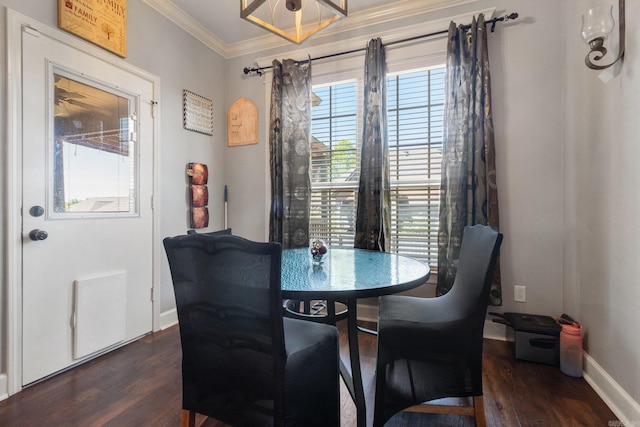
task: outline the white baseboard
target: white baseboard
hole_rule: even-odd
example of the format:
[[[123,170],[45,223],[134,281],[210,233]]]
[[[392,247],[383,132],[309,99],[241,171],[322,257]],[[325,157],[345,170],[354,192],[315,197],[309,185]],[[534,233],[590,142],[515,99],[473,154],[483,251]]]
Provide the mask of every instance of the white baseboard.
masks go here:
[[[586,353],[584,353],[584,377],[587,382],[596,392],[619,419],[624,426],[640,426],[640,404],[633,399],[595,360]]]
[[[0,401],[7,399],[9,397],[8,390],[8,380],[6,374],[0,374]]]
[[[485,319],[483,334],[483,338],[501,341],[506,341],[506,325],[494,322],[490,319]]]
[[[160,330],[164,330],[178,323],[177,309],[173,309],[164,312],[160,314],[160,318],[159,322]]]

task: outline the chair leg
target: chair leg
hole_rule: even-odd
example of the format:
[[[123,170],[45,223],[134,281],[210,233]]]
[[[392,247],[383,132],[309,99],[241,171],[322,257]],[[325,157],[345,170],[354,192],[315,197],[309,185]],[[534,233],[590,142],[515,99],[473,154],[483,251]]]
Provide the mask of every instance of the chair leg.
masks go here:
[[[473,401],[475,416],[475,422],[477,427],[486,427],[486,420],[484,408],[484,403],[483,396],[481,395],[479,396],[474,396]]]
[[[183,410],[182,411],[181,423],[181,427],[195,427],[195,415],[196,415],[195,411]]]

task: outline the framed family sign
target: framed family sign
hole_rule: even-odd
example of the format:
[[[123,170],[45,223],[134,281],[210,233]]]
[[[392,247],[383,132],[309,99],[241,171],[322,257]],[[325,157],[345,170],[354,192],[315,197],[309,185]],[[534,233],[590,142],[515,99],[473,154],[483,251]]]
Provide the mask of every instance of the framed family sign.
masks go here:
[[[127,0],[58,0],[58,27],[82,38],[122,57],[126,57],[127,42],[126,37]]]

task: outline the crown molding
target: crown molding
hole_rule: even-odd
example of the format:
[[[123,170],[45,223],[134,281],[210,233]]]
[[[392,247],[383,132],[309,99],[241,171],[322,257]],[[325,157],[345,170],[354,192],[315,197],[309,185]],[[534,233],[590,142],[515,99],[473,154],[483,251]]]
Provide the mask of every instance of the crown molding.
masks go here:
[[[141,0],[146,4],[168,19],[208,47],[212,50],[227,59],[227,53],[228,48],[225,43],[177,6],[169,0]]]
[[[493,19],[496,9],[495,7],[488,8],[449,16],[440,19],[427,21],[423,23],[409,26],[405,26],[400,29],[396,29],[376,32],[376,37],[380,37],[386,45],[387,44],[434,32],[444,31],[448,30],[451,21],[459,23],[470,23],[473,17],[483,13],[487,19]],[[327,43],[308,49],[287,50],[286,57],[303,59],[310,55],[315,57],[328,55],[336,53],[336,47],[335,43]],[[362,36],[351,38],[340,43],[341,51],[347,52],[361,49],[363,52],[367,42],[371,39],[371,35],[362,35]],[[260,67],[270,67],[275,56],[271,55],[254,59],[254,65]],[[417,43],[424,43],[424,40],[417,40],[410,43],[399,45],[396,47],[406,46]],[[429,39],[434,40],[445,38],[446,34],[440,36]],[[429,50],[424,50],[423,54],[430,54]]]
[[[142,0],[148,5],[208,47],[226,59],[250,54],[267,50],[291,46],[291,43],[275,35],[265,32],[266,35],[236,43],[226,44],[216,36],[179,8],[170,0]],[[377,24],[399,20],[421,14],[429,13],[462,5],[476,2],[479,0],[408,0],[400,2],[396,2],[390,5],[377,7],[354,13],[318,34],[311,39],[317,40],[338,34]]]

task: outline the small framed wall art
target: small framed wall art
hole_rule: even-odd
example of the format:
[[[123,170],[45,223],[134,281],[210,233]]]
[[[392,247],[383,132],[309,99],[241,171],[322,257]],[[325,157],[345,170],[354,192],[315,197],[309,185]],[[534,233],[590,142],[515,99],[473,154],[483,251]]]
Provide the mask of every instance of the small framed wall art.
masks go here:
[[[99,46],[122,57],[126,57],[127,51],[126,25],[127,9],[127,0],[58,0],[58,24],[60,28]]]
[[[256,106],[251,100],[241,97],[235,101],[229,109],[227,115],[227,132],[228,146],[236,146],[254,144],[258,144],[258,111]]]
[[[185,129],[209,135],[213,135],[213,104],[211,100],[184,89],[183,94],[183,126]]]

